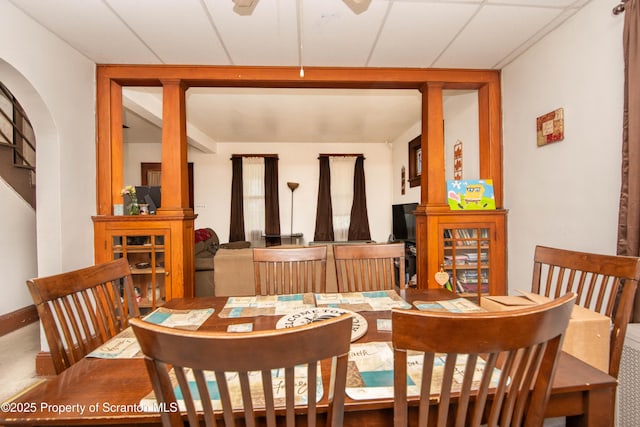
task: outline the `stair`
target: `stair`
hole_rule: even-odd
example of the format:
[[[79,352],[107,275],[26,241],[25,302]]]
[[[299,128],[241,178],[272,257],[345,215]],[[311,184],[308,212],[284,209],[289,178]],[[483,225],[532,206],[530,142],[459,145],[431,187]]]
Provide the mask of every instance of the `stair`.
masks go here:
[[[0,81],[0,178],[4,179],[17,193],[35,209],[36,205],[35,168],[35,137],[30,123],[26,114],[18,102],[4,85]]]

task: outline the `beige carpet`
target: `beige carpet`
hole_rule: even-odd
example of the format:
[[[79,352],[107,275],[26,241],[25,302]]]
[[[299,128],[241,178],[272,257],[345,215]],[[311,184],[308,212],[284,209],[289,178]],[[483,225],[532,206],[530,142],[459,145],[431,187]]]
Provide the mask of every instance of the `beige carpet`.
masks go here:
[[[0,338],[0,377],[2,380],[0,387],[0,402],[5,401],[29,386],[40,380],[35,373],[35,358],[40,349],[40,323],[36,322],[1,337]]]

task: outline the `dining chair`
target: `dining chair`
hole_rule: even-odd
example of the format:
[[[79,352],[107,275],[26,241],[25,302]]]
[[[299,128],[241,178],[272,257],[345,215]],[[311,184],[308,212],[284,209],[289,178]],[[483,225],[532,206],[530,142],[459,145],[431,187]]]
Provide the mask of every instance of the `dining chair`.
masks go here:
[[[60,373],[99,346],[128,327],[129,319],[140,315],[134,290],[130,267],[126,258],[121,259],[55,275],[27,280],[27,285],[38,312],[47,341],[56,374]]]
[[[278,247],[260,248],[253,248],[253,254],[254,272],[255,278],[254,282],[256,295],[269,295],[303,293],[309,292],[326,293],[326,272],[327,246],[308,247],[282,248]]]
[[[385,244],[377,244],[339,245],[333,245],[337,284],[339,292],[354,292],[384,290],[392,290],[406,287],[405,268],[405,243],[389,243]]]
[[[418,412],[410,415],[418,417],[418,425],[443,427],[451,425],[476,427],[481,425],[511,427],[518,426],[542,426],[559,355],[575,299],[575,294],[566,294],[561,298],[529,308],[511,311],[464,313],[438,312],[392,309],[392,340],[394,351],[394,427],[407,426],[409,415],[407,398],[414,392],[419,395]],[[430,406],[435,400],[437,408],[431,411]]]
[[[532,292],[553,298],[568,292],[574,292],[577,296],[575,303],[581,306],[610,317],[612,322],[612,327],[610,337],[609,374],[617,379],[626,331],[632,312],[636,290],[640,279],[640,258],[634,257],[589,253],[542,246],[535,246],[532,286]]]
[[[287,426],[294,426],[296,413],[306,412],[306,425],[315,426],[318,413],[316,400],[323,389],[322,395],[329,403],[326,426],[341,426],[343,419],[347,366],[350,344],[352,317],[347,314],[339,317],[292,328],[241,333],[234,333],[178,330],[156,325],[137,319],[131,319],[132,328],[140,344],[157,402],[167,408],[173,408],[179,404],[177,397],[181,396],[190,426],[200,426],[198,416],[202,415],[206,426],[216,426],[216,417],[223,418],[225,427],[236,426],[234,417],[245,416],[241,425],[252,426],[259,425],[276,426],[276,420],[283,416]],[[161,414],[163,427],[184,425],[180,411],[168,411]],[[320,375],[319,360],[332,359],[331,375]],[[277,373],[284,373],[284,377],[272,378]],[[200,399],[204,394],[213,398]]]

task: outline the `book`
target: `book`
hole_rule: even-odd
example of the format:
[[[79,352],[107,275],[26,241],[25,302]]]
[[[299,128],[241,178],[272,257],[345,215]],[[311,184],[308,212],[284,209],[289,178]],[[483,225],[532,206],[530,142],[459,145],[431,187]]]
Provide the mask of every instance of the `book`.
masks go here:
[[[447,189],[448,203],[451,210],[489,210],[496,209],[495,198],[492,180],[489,179],[485,180],[447,180]]]

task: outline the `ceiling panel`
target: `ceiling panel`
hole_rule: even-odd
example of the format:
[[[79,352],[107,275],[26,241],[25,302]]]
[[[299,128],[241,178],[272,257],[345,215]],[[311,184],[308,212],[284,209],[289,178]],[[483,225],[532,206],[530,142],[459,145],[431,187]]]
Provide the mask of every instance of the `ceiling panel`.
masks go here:
[[[160,63],[159,59],[133,34],[101,0],[60,0],[52,1],[30,0],[21,0],[12,2],[28,15],[82,53],[97,63]]]
[[[109,4],[149,47],[165,64],[228,64],[229,60],[208,18],[208,11],[199,0],[182,0],[178,2],[174,0],[107,0]]]
[[[560,14],[562,10],[554,8],[484,6],[435,64],[436,67],[478,68],[493,68],[504,57],[508,55],[531,38],[542,28]]]
[[[308,1],[303,4],[302,32],[303,36],[303,64],[310,66],[365,66],[381,26],[389,4],[387,1],[372,1],[367,11],[357,15],[341,1],[330,0],[322,1]]]
[[[391,9],[375,49],[368,65],[375,66],[393,67],[398,62],[410,67],[430,67],[435,60],[459,31],[478,9],[478,4],[454,4],[407,2],[396,2]]]
[[[286,65],[298,65],[298,51],[296,15],[296,7],[289,7],[295,2],[271,1],[260,1],[250,16],[241,16],[233,11],[233,1],[205,0],[215,25],[221,35],[222,41],[229,51],[233,65],[267,65],[271,66]]]

